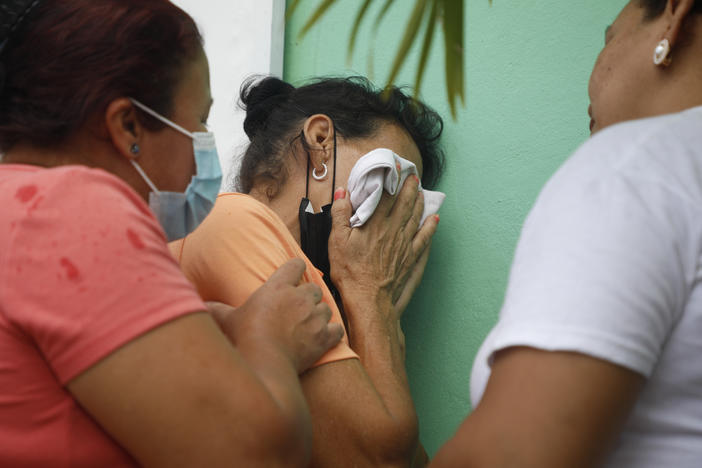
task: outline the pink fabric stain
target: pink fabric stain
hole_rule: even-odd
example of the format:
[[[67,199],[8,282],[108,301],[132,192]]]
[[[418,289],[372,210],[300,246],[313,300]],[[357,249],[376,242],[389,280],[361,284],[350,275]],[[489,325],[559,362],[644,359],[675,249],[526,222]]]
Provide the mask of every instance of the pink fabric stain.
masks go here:
[[[32,204],[27,210],[27,214],[30,214],[37,209],[40,203],[44,200],[44,196],[39,196]]]
[[[62,257],[60,260],[60,265],[63,267],[68,278],[73,281],[80,281],[80,272],[76,266],[66,257]]]
[[[23,203],[27,203],[37,194],[38,190],[37,186],[33,185],[28,185],[19,188],[16,193],[14,197]]]
[[[131,229],[127,229],[126,233],[129,240],[133,247],[139,250],[140,250],[144,249],[145,245],[140,236]]]

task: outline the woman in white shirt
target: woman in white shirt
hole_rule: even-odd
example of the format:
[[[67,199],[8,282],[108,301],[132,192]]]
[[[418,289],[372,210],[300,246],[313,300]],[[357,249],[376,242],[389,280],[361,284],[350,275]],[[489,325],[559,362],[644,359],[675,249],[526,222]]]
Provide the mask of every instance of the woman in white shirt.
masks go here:
[[[433,466],[520,467],[666,467],[689,468],[702,466],[702,273],[702,106],[702,37],[702,2],[698,0],[631,0],[606,32],[606,44],[595,65],[589,85],[592,138],[573,155],[545,186],[523,228],[499,321],[486,340],[474,364],[471,392],[475,409],[437,456]]]

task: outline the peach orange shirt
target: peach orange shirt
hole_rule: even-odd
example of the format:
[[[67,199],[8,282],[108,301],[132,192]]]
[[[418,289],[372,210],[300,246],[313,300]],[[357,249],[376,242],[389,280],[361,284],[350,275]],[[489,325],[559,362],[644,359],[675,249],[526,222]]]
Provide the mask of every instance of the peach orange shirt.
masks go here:
[[[135,462],[79,405],[64,387],[67,383],[123,345],[154,328],[183,315],[204,310],[204,305],[193,288],[183,276],[168,250],[164,233],[144,201],[123,181],[104,171],[75,166],[46,169],[30,166],[0,164],[0,364],[0,467],[112,467],[135,466]]]
[[[281,219],[269,208],[248,195],[233,193],[226,193],[219,196],[212,211],[201,225],[190,235],[169,245],[171,252],[179,262],[186,277],[193,283],[204,300],[222,302],[236,307],[244,303],[252,293],[262,285],[279,267],[292,258],[302,258],[308,265],[302,281],[317,283],[322,288],[324,300],[332,310],[332,322],[342,323],[341,315],[320,273],[306,257]],[[315,365],[358,357],[349,347],[345,336],[342,342],[322,357]]]

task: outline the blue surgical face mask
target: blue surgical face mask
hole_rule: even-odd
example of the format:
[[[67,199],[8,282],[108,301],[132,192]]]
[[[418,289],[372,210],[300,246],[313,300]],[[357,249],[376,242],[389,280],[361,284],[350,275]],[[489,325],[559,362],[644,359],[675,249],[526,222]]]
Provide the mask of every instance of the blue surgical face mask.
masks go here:
[[[169,241],[185,237],[197,227],[211,211],[218,194],[222,179],[222,173],[215,144],[214,134],[210,132],[190,132],[142,104],[134,99],[130,99],[135,106],[179,132],[193,139],[194,156],[196,165],[196,173],[192,178],[184,193],[159,191],[137,162],[132,159],[132,164],[150,188],[149,206],[162,226]]]

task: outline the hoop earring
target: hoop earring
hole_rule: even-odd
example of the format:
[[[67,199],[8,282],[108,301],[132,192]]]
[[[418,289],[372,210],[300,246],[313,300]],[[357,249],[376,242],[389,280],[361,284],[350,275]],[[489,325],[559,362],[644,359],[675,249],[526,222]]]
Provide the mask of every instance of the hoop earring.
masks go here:
[[[657,66],[662,66],[666,67],[671,63],[670,54],[670,43],[668,39],[664,39],[659,42],[654,50],[653,59],[653,63]]]
[[[317,175],[316,170],[316,168],[313,168],[312,175],[315,180],[320,181],[324,179],[327,176],[328,172],[328,168],[326,164],[322,163],[323,168],[323,172],[321,175]]]
[[[130,152],[135,155],[139,154],[140,150],[139,144],[135,143],[133,144],[132,144],[130,148]]]

